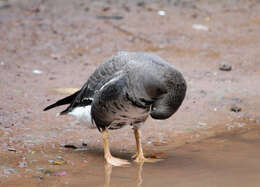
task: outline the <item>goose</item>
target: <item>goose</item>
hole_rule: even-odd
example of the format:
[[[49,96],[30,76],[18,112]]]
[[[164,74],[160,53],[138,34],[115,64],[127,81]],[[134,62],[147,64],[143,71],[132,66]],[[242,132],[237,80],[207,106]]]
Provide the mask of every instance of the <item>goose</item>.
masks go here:
[[[114,166],[121,166],[129,163],[128,161],[112,156],[110,152],[108,130],[116,130],[128,125],[132,128],[135,136],[137,152],[133,157],[135,162],[149,162],[149,159],[144,157],[141,141],[141,137],[140,128],[149,116],[158,120],[163,120],[172,116],[178,109],[182,103],[185,97],[187,87],[186,82],[182,74],[165,60],[154,54],[147,52],[119,52],[114,55],[99,65],[99,66],[89,78],[80,90],[71,95],[60,100],[44,109],[45,111],[55,107],[68,104],[67,108],[57,115],[72,115],[82,123],[88,125],[89,128],[97,128],[102,136],[104,147],[104,157],[106,162]]]

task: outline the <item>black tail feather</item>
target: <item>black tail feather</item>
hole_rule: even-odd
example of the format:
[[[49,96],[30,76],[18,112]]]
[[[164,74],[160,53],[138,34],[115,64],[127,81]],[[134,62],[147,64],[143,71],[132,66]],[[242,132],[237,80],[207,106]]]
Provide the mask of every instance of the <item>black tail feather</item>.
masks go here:
[[[45,111],[51,109],[55,107],[67,104],[70,104],[72,101],[73,103],[73,101],[80,91],[78,91],[73,94],[60,100],[53,104],[48,106],[43,110]]]

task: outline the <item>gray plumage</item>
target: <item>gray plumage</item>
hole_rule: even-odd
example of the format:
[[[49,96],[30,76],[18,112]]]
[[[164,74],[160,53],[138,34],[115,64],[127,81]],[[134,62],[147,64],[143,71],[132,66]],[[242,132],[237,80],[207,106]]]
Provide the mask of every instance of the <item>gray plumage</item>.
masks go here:
[[[150,114],[152,118],[159,119],[166,119],[176,112],[184,99],[186,91],[186,83],[181,73],[174,68],[167,62],[161,58],[151,53],[139,52],[119,52],[101,64],[89,78],[88,80],[80,90],[72,95],[59,101],[52,105],[48,106],[45,110],[65,104],[70,104],[68,108],[60,114],[67,114],[77,107],[91,105],[91,118],[99,130],[108,128],[111,129],[116,129],[126,125],[132,125],[133,127],[145,121]]]

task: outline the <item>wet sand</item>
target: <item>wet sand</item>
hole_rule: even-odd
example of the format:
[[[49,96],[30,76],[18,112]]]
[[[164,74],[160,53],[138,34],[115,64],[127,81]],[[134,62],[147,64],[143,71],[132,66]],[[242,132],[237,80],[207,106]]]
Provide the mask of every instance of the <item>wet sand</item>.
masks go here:
[[[0,186],[158,186],[237,186],[259,186],[259,161],[260,89],[259,85],[260,73],[259,53],[260,49],[260,4],[257,0],[201,1],[167,1],[138,3],[137,1],[102,1],[58,0],[54,1],[10,0],[10,5],[0,8],[0,181]],[[41,111],[44,107],[67,95],[66,88],[80,88],[99,63],[119,50],[136,51],[150,51],[164,58],[182,72],[188,84],[187,95],[183,104],[177,113],[168,120],[158,121],[149,118],[142,128],[142,139],[145,152],[149,154],[161,153],[166,159],[157,163],[147,163],[140,165],[133,163],[128,167],[111,167],[105,164],[103,157],[103,147],[100,134],[97,130],[90,130],[78,123],[71,117],[65,116],[56,118],[56,113],[61,111],[63,107],[47,112]],[[112,154],[129,160],[135,151],[134,133],[127,127],[120,130],[110,132],[110,138]],[[232,71],[222,71],[218,69],[224,63],[232,66]],[[232,112],[230,108],[234,105],[242,109],[238,112]],[[73,145],[78,149],[64,148],[63,145]]]

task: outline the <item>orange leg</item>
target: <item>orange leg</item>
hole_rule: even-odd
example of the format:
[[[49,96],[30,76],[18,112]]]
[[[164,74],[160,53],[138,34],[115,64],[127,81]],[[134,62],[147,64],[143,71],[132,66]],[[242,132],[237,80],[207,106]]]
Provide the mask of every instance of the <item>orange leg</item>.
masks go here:
[[[107,130],[103,130],[101,133],[102,135],[104,146],[104,158],[106,159],[107,163],[108,163],[114,166],[120,166],[128,164],[131,164],[126,160],[120,159],[112,156],[110,152],[109,145],[108,136],[108,132]]]
[[[156,162],[160,160],[157,159],[145,158],[144,155],[141,142],[141,136],[140,138],[141,134],[140,131],[138,129],[134,129],[134,133],[136,141],[137,151],[137,152],[135,155],[134,154],[132,158],[136,159],[134,161],[139,163],[148,162]]]

